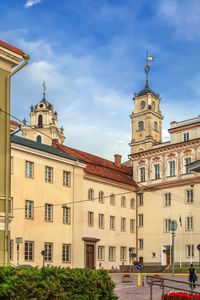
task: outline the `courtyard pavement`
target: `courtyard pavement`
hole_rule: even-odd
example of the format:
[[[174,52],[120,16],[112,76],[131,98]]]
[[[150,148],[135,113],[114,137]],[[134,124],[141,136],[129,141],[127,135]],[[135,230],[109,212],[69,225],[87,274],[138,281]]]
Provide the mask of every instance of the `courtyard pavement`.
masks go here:
[[[132,279],[132,283],[125,283],[121,282],[121,277],[122,279],[123,274],[115,273],[110,273],[112,279],[116,284],[115,290],[115,294],[118,296],[120,300],[149,300],[150,298],[150,287],[147,285],[146,280],[146,275],[155,275],[153,274],[141,274],[141,277],[143,277],[144,287],[143,285],[139,286],[137,286],[137,275],[132,275],[133,281]],[[162,291],[159,286],[158,286],[153,285],[153,299],[151,300],[161,300],[161,297]],[[184,274],[175,274],[175,280],[179,280],[181,281],[188,282],[188,275]],[[160,275],[164,278],[172,279],[172,275],[170,274],[159,274],[160,277]],[[187,289],[189,285],[185,284],[184,285],[180,285],[183,289],[183,287]],[[172,289],[166,288],[165,289],[165,293],[169,292]],[[200,286],[195,289],[195,291],[200,292]],[[197,282],[197,284],[200,284],[200,282]],[[141,283],[142,285],[142,281],[141,279]]]

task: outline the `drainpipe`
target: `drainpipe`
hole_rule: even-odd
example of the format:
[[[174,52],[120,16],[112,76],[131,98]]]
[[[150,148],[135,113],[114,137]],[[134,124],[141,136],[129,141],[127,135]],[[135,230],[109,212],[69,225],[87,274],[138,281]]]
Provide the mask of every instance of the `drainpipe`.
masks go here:
[[[6,113],[7,111],[6,120],[6,128],[5,126],[6,134],[6,140],[5,144],[7,156],[6,154],[6,164],[5,185],[5,234],[4,243],[5,251],[4,264],[7,265],[9,264],[9,254],[8,256],[9,250],[9,238],[8,234],[9,230],[8,231],[9,221],[9,201],[11,188],[10,177],[10,155],[11,151],[10,138],[10,114],[9,116],[10,110],[10,78],[21,69],[28,64],[29,56],[30,55],[25,54],[24,57],[24,62],[19,66],[12,72],[7,75],[7,79],[6,86],[7,84],[6,96]]]

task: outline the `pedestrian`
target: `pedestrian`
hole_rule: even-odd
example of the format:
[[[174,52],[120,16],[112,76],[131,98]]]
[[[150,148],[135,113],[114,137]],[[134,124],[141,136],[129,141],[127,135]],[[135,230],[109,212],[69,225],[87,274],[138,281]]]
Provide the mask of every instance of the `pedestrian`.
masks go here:
[[[195,285],[195,281],[197,280],[196,271],[196,270],[193,266],[193,265],[192,263],[189,269],[189,280],[191,284],[191,287],[193,282],[193,288],[197,287]]]

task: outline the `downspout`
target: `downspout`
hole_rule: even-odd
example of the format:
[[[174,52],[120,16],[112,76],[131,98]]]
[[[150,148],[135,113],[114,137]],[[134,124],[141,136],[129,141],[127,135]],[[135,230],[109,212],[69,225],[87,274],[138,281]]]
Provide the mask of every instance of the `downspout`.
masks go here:
[[[9,263],[9,254],[8,256],[9,250],[9,244],[8,246],[9,239],[8,232],[9,232],[8,228],[9,224],[9,200],[11,187],[10,176],[10,156],[11,152],[10,139],[10,91],[10,78],[21,69],[28,64],[29,56],[30,55],[25,54],[24,57],[24,62],[19,66],[12,72],[7,75],[6,84],[6,113],[7,111],[6,120],[6,124],[5,128],[6,132],[6,140],[5,144],[7,156],[6,154],[6,164],[5,185],[5,229],[4,248],[5,250],[4,265],[8,265]]]

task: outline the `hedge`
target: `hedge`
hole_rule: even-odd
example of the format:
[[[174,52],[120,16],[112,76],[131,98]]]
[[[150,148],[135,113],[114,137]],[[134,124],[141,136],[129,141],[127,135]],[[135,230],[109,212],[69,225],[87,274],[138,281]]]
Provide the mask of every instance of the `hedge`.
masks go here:
[[[52,267],[48,268],[44,267],[40,269],[36,267],[32,267],[28,268],[24,267],[20,267],[16,268],[12,267],[0,267],[0,299],[5,300],[9,299],[22,300],[46,300],[57,299],[62,300],[66,299],[81,300],[89,300],[106,299],[111,300],[119,298],[114,293],[114,289],[115,285],[111,278],[105,270],[73,269],[68,268]]]

